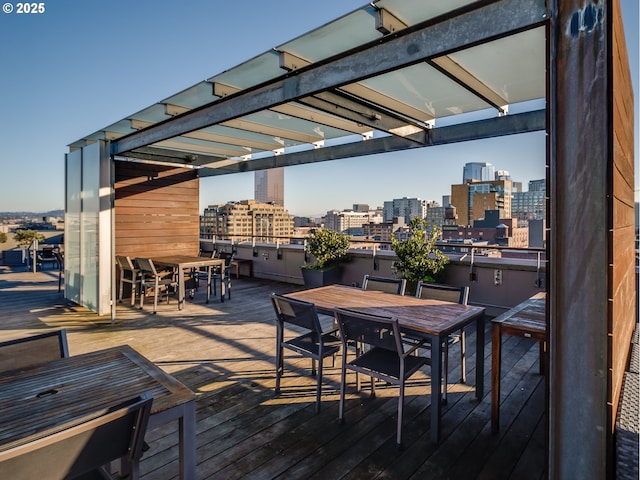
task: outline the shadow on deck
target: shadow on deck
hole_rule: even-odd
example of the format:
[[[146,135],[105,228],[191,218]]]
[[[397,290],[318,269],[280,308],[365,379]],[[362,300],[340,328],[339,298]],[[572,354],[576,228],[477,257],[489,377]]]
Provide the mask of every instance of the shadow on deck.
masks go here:
[[[534,341],[504,336],[503,347],[501,430],[496,436],[490,432],[491,325],[486,325],[485,370],[485,395],[481,403],[474,399],[475,333],[468,331],[467,367],[469,384],[448,384],[448,404],[443,406],[442,439],[438,445],[431,443],[429,423],[429,368],[412,378],[406,392],[402,452],[395,447],[396,388],[380,386],[374,399],[366,387],[358,394],[350,377],[344,425],[338,425],[339,363],[326,362],[322,412],[314,414],[315,379],[310,376],[310,362],[287,351],[281,396],[274,396],[275,372],[274,368],[275,338],[274,313],[268,296],[272,292],[285,293],[301,287],[255,279],[233,280],[232,299],[221,304],[217,298],[207,305],[201,292],[180,312],[174,298],[169,305],[162,303],[157,314],[119,303],[116,324],[65,301],[57,289],[57,277],[49,272],[16,272],[0,265],[0,341],[32,334],[33,330],[67,328],[71,355],[127,343],[192,389],[197,395],[197,473],[199,479],[294,479],[381,478],[404,479],[539,479],[544,477],[545,448],[544,379],[538,373],[538,347]],[[171,423],[147,433],[150,450],[144,455],[141,470],[143,480],[176,478],[178,470],[177,424]],[[450,361],[450,381],[459,378],[459,362]],[[451,359],[459,358],[456,345],[452,348]]]

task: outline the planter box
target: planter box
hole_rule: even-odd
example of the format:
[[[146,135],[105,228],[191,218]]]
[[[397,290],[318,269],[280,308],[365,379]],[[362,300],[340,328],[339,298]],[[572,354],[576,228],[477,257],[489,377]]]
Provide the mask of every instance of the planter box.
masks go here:
[[[304,279],[304,283],[307,288],[314,288],[327,285],[336,284],[341,282],[342,272],[341,268],[335,268],[324,270],[318,270],[302,268],[302,274]]]

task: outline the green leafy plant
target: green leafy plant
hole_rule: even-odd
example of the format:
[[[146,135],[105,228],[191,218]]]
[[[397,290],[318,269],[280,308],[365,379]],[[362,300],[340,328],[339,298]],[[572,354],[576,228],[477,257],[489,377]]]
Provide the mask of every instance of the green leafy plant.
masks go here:
[[[16,230],[14,235],[14,239],[19,245],[23,246],[27,246],[31,244],[36,238],[39,242],[45,240],[45,236],[42,234],[34,230]]]
[[[315,259],[315,263],[303,265],[303,268],[312,269],[324,269],[334,267],[348,260],[348,253],[350,246],[350,236],[330,229],[317,229],[308,237],[305,246],[305,252],[312,255]]]
[[[409,222],[409,237],[399,241],[393,236],[392,241],[392,248],[398,258],[394,263],[396,270],[400,273],[401,277],[407,279],[408,283],[416,285],[418,281],[435,282],[438,274],[449,261],[448,257],[435,247],[440,236],[441,228],[434,227],[428,231],[429,221],[416,217]]]
[[[8,239],[7,236],[7,234],[5,232],[0,232],[0,243],[6,243]]]

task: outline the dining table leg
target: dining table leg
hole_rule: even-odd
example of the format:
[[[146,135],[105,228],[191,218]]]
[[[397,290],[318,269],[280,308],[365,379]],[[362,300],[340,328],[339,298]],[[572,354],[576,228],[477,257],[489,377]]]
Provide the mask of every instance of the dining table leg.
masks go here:
[[[442,339],[437,335],[433,335],[430,340],[431,342],[431,438],[434,443],[438,443],[440,438],[440,421],[442,398],[441,390],[442,370]]]
[[[483,314],[480,314],[476,320],[476,399],[481,402],[484,395],[484,359],[485,337],[485,331],[484,327],[485,323]]]
[[[498,323],[494,323],[492,329],[492,370],[491,393],[491,427],[492,433],[497,433],[499,429],[499,414],[500,392],[501,360],[501,325]]]
[[[206,301],[207,305],[210,302],[211,290],[212,267],[211,266],[207,266],[207,296]]]
[[[182,266],[178,266],[178,307],[180,311],[184,308],[185,298],[185,289],[184,274]]]
[[[179,441],[180,475],[180,479],[195,479],[196,471],[196,426],[195,401],[193,400],[183,405],[183,416],[179,418]]]

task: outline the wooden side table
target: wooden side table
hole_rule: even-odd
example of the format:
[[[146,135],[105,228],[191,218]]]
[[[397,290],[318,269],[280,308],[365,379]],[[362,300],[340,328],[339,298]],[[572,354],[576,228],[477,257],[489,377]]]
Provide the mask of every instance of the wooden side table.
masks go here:
[[[540,374],[544,374],[545,369],[547,337],[545,310],[546,293],[539,293],[492,320],[492,379],[491,402],[491,427],[493,433],[497,433],[499,428],[500,379],[501,375],[501,349],[502,335],[509,335],[532,339],[540,342]]]
[[[240,274],[240,268],[243,264],[248,266],[248,276],[251,277],[253,276],[253,261],[249,259],[234,259],[231,263],[230,268],[233,268],[235,271],[236,279],[238,279]]]

